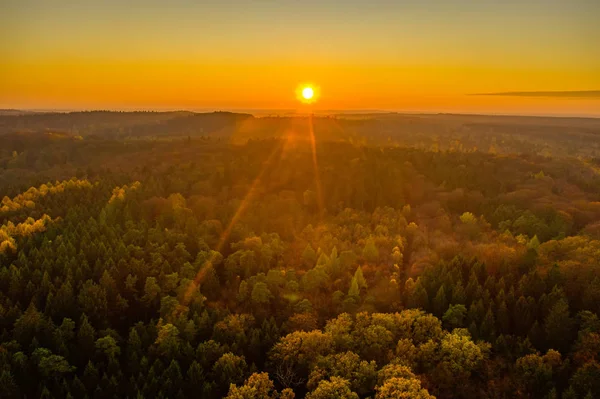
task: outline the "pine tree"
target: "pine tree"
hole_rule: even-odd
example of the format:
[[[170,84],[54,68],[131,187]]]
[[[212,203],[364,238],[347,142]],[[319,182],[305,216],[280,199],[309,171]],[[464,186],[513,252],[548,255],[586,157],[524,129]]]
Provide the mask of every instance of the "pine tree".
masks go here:
[[[434,314],[439,317],[440,317],[445,313],[448,308],[448,303],[443,285],[442,285],[437,292],[437,293],[433,301],[433,306]]]
[[[378,261],[379,257],[379,251],[376,246],[373,237],[369,237],[366,241],[365,245],[363,249],[363,256],[367,262],[372,263],[374,263]]]
[[[534,346],[534,347],[539,348],[543,347],[544,339],[544,334],[537,320],[533,323],[533,324],[530,330],[527,335],[527,336],[530,341]]]
[[[466,294],[463,285],[461,281],[457,281],[459,282],[453,287],[451,296],[453,305],[454,304],[461,304],[465,305],[466,303]]]
[[[420,278],[418,278],[415,287],[413,303],[415,308],[419,308],[425,310],[429,310],[430,306],[429,305],[429,297],[427,292],[425,288],[422,283]]]
[[[185,381],[188,386],[188,393],[196,392],[196,390],[204,384],[205,378],[204,372],[202,368],[198,362],[194,360],[188,369],[186,376],[186,381]]]
[[[79,329],[77,334],[78,348],[78,352],[82,360],[83,360],[81,364],[84,364],[86,360],[90,359],[90,355],[94,353],[95,345],[95,330],[88,321],[87,317],[84,313],[81,318],[80,323]]]
[[[348,297],[352,298],[356,301],[358,301],[360,297],[360,291],[358,283],[356,277],[352,277],[350,287],[348,293]]]
[[[573,321],[570,316],[568,303],[565,299],[561,299],[554,304],[545,320],[544,328],[545,328],[547,342],[549,347],[557,350],[564,354],[567,351],[572,338],[572,333]]]
[[[506,304],[503,300],[496,313],[497,329],[500,333],[504,334],[508,334],[510,331],[510,317],[508,309]]]
[[[359,266],[356,270],[354,276],[354,280],[355,278],[359,288],[360,290],[365,289],[367,288],[367,284],[366,280],[363,275],[362,270],[363,269]]]
[[[86,394],[86,389],[84,385],[80,379],[76,376],[72,380],[71,384],[70,391],[75,398],[81,398],[85,396]]]
[[[302,254],[302,258],[305,266],[308,267],[313,267],[315,266],[316,258],[316,253],[312,247],[309,242],[305,248]]]
[[[163,386],[162,388],[163,392],[167,394],[167,397],[175,397],[181,386],[183,381],[180,368],[177,360],[173,359],[170,364],[167,368],[163,373],[161,379]]]
[[[538,235],[534,235],[532,239],[528,242],[527,247],[529,249],[538,251],[537,250],[540,245],[540,242],[537,236]]]
[[[20,397],[19,387],[16,384],[12,375],[8,369],[6,369],[1,372],[0,377],[0,397],[9,399],[18,398]]]
[[[481,338],[489,342],[493,342],[495,335],[495,322],[493,313],[491,307],[488,309],[479,329]]]
[[[82,380],[88,392],[94,392],[98,385],[99,381],[99,374],[97,368],[89,361],[86,366],[83,373]]]

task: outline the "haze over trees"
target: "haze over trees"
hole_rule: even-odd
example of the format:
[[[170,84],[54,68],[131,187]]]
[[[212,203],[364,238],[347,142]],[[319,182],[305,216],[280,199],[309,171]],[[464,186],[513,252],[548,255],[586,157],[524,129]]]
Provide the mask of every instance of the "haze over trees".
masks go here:
[[[314,118],[316,154],[312,148],[306,118],[257,118],[240,114],[143,113],[87,113],[1,116],[0,137],[0,397],[88,398],[137,397],[264,398],[592,398],[600,396],[600,125],[596,120],[577,119],[374,115]]]

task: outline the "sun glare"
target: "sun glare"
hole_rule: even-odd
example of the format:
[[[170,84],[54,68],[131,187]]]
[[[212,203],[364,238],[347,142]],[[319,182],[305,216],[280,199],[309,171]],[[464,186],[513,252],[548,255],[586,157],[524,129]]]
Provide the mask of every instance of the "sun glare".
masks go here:
[[[305,104],[310,104],[314,103],[319,99],[320,95],[320,90],[318,86],[308,82],[305,82],[296,87],[296,96],[299,101]]]
[[[314,94],[314,90],[310,87],[305,87],[302,91],[302,97],[307,100],[309,100],[313,98]]]

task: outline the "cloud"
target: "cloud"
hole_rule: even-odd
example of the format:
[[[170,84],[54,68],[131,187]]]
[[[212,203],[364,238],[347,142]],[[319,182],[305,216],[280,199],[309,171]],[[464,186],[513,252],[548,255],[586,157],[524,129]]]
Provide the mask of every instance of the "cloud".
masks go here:
[[[575,98],[600,98],[600,90],[582,90],[580,91],[522,91],[504,92],[482,93],[474,93],[469,95],[478,96],[504,96],[527,97],[552,97]]]

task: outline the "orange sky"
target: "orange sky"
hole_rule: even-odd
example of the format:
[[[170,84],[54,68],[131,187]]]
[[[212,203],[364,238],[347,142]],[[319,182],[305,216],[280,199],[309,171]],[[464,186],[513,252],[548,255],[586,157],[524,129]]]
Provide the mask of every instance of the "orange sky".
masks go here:
[[[0,34],[7,39],[0,42],[0,108],[91,109],[294,109],[299,107],[294,92],[300,82],[314,82],[321,87],[321,97],[313,107],[320,109],[374,109],[404,111],[600,115],[600,94],[583,97],[493,96],[470,96],[475,93],[600,90],[600,55],[595,38],[600,38],[600,26],[593,16],[600,15],[600,2],[591,0],[559,1],[527,1],[507,6],[490,0],[476,1],[347,1],[342,10],[337,2],[245,1],[196,2],[180,0],[169,2],[131,0],[124,5],[112,0],[96,2],[8,0],[0,17]]]

